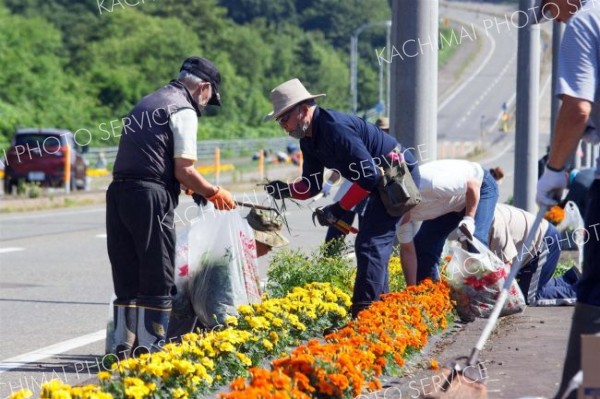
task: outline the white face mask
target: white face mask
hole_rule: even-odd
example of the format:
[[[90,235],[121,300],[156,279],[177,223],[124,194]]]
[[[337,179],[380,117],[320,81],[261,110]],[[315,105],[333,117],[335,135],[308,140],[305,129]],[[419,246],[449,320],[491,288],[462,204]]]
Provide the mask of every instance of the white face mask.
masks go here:
[[[201,114],[204,113],[205,110],[209,101],[210,97],[207,97],[205,100],[202,96],[202,88],[199,88],[198,90],[198,94],[197,98],[198,108]],[[210,93],[211,95],[213,94],[211,93]]]
[[[309,127],[310,126],[310,122],[301,123],[300,116],[300,112],[298,112],[297,118],[297,122],[295,128],[290,132],[289,133],[290,136],[296,139],[300,139],[304,138]]]

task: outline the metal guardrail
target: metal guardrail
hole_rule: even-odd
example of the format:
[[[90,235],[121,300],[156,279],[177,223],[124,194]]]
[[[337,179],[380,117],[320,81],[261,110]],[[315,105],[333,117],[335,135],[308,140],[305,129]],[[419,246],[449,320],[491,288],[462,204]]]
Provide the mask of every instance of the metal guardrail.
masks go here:
[[[213,159],[216,146],[220,149],[222,157],[237,157],[249,155],[261,149],[280,151],[285,151],[287,146],[291,144],[299,145],[297,140],[292,139],[285,137],[279,138],[262,138],[250,139],[228,140],[208,140],[198,141],[197,146],[197,155],[199,160],[204,160]],[[103,153],[107,163],[113,164],[119,147],[98,147],[96,148],[90,148],[85,155],[91,166],[95,165],[100,153]]]

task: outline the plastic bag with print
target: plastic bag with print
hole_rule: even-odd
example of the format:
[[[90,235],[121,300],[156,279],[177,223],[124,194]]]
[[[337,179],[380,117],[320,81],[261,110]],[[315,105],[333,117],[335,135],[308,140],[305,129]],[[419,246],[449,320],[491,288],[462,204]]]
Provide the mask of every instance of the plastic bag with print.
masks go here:
[[[473,237],[473,245],[480,253],[471,253],[458,246],[450,247],[451,259],[444,274],[451,287],[451,296],[456,305],[457,313],[463,322],[470,322],[478,318],[486,318],[490,316],[507,276],[510,272],[509,265],[505,265],[499,258],[477,239]],[[505,303],[499,316],[505,316],[523,311],[527,305],[517,282],[513,280]]]
[[[201,216],[193,220],[190,225],[187,240],[188,246],[187,265],[180,264],[176,270],[176,279],[188,280],[181,287],[187,286],[191,307],[201,323],[207,328],[223,325],[227,315],[237,316],[237,306],[258,302],[262,298],[259,284],[256,248],[253,231],[238,210],[218,211],[210,204],[201,209]]]

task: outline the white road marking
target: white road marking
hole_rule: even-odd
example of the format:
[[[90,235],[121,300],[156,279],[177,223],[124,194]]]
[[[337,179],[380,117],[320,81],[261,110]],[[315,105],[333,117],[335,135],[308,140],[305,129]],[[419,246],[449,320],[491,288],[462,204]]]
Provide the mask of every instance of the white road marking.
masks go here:
[[[94,237],[99,238],[107,238],[107,234],[105,233],[103,234],[98,234]]]
[[[16,247],[9,247],[5,248],[0,248],[0,253],[6,253],[13,252],[22,251],[26,248]]]
[[[104,207],[100,208],[90,209],[75,211],[68,211],[66,212],[54,211],[51,213],[28,213],[28,215],[22,215],[10,217],[4,217],[0,218],[0,222],[18,220],[37,219],[47,217],[53,217],[55,218],[61,216],[81,214],[90,213],[105,212],[106,209]]]
[[[485,68],[492,57],[494,53],[496,47],[496,43],[492,36],[487,36],[491,43],[490,50],[484,60],[477,69],[477,70],[473,72],[471,76],[462,83],[458,88],[454,89],[454,92],[445,99],[442,103],[438,105],[438,113],[448,105],[476,76]]]
[[[103,329],[96,332],[68,340],[29,352],[24,354],[0,361],[0,374],[33,362],[48,358],[68,351],[74,349],[105,339],[106,335],[106,330]]]

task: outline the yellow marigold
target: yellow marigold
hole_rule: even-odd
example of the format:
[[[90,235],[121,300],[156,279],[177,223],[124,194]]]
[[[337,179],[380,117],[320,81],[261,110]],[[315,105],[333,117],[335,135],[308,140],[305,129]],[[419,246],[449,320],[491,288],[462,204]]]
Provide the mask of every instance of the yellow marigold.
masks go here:
[[[245,365],[247,366],[251,366],[252,364],[252,362],[250,358],[244,354],[239,352],[235,354],[241,362]]]
[[[225,324],[228,326],[236,326],[238,325],[238,321],[237,317],[229,315],[225,317]]]
[[[23,399],[30,398],[33,394],[33,392],[27,389],[23,389],[19,391],[10,395],[9,398],[12,399]]]
[[[238,312],[243,315],[250,315],[254,313],[252,306],[248,305],[242,305],[238,307]]]
[[[439,364],[436,360],[432,359],[430,361],[430,369],[434,370],[438,370],[440,369],[440,365]]]
[[[265,339],[262,340],[263,345],[267,351],[271,351],[273,349],[273,345],[269,340]]]
[[[171,391],[172,398],[177,399],[184,399],[188,398],[188,394],[184,389],[180,388],[177,388]]]
[[[100,381],[105,381],[110,379],[111,377],[111,373],[107,371],[102,371],[98,373],[97,376]]]

